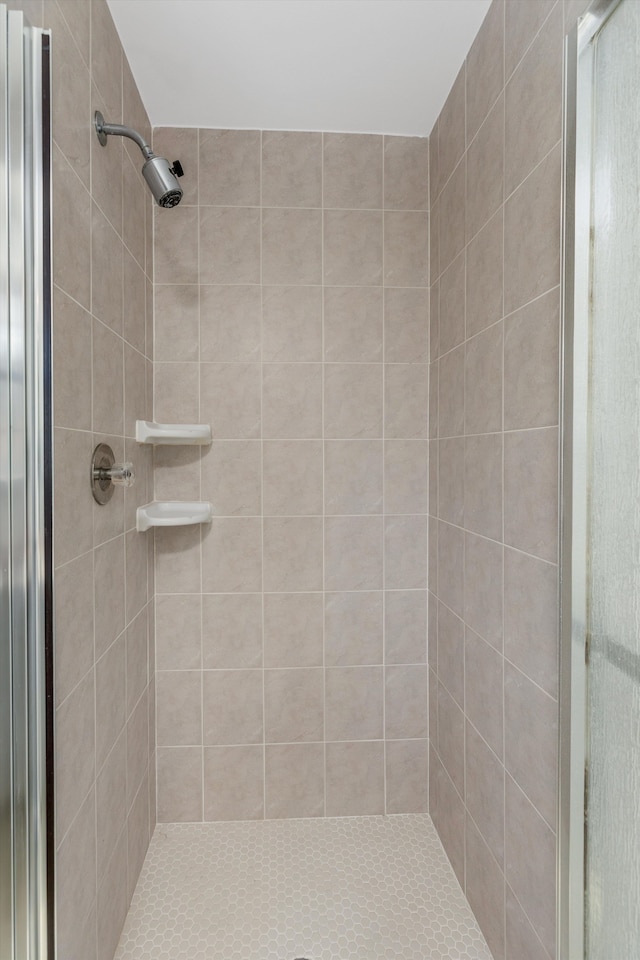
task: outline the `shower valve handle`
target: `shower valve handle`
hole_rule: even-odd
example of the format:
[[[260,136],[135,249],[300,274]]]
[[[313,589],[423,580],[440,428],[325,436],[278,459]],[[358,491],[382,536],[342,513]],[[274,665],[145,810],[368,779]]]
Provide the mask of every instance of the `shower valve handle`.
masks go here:
[[[109,479],[111,483],[127,487],[133,486],[135,479],[135,475],[133,463],[129,462],[119,464],[115,464],[111,467],[107,469],[103,468],[96,469],[94,474],[99,479]]]

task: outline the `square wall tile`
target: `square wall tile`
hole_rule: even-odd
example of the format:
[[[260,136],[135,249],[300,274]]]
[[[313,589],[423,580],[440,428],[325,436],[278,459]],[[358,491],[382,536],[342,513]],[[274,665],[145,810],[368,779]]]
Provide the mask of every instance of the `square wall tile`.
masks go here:
[[[387,591],[385,595],[385,664],[399,664],[404,663],[413,664],[426,662],[427,646],[427,591],[400,590],[396,591]]]
[[[385,667],[385,736],[389,739],[427,738],[428,732],[428,668],[425,664],[420,666],[415,665],[389,666]]]
[[[383,528],[382,517],[328,517],[325,521],[325,590],[335,591],[356,590],[374,590],[382,588],[383,550]]]
[[[322,519],[318,517],[299,518],[295,517],[274,517],[264,519],[264,590],[268,592],[304,592],[322,590],[323,553],[322,548]]]
[[[197,284],[155,284],[154,329],[154,358],[159,361],[194,361],[199,359],[199,288]]]
[[[202,547],[202,577],[203,591],[211,593],[253,593],[262,590],[262,533],[260,518],[214,518],[210,526],[204,528]]]
[[[384,746],[381,741],[373,742],[328,743],[326,748],[326,816],[360,816],[384,813]]]
[[[266,811],[265,816],[269,819],[315,817],[324,815],[324,745],[319,743],[297,744],[267,744],[265,760],[266,782]]]
[[[426,213],[407,211],[386,211],[384,219],[384,279],[386,284],[394,286],[425,287],[429,285],[429,219]]]
[[[324,597],[325,665],[329,666],[366,665],[379,664],[383,663],[383,596],[381,591],[372,592],[326,593]]]
[[[206,670],[203,675],[203,736],[205,745],[242,744],[261,743],[263,738],[263,693],[262,670]]]
[[[156,678],[157,702],[157,742],[159,746],[191,746],[201,744],[202,737],[201,674],[199,670],[191,671],[160,671]]]
[[[304,741],[322,741],[324,733],[324,680],[323,671],[319,668],[289,669],[267,669],[264,674],[265,708],[265,740],[269,743],[294,743]]]
[[[205,205],[238,206],[257,206],[260,202],[260,157],[261,135],[258,130],[199,130],[199,203]]]
[[[323,664],[323,595],[319,593],[290,593],[268,594],[264,595],[264,657],[265,667],[317,667]]]
[[[408,513],[428,513],[429,483],[429,472],[428,440],[388,439],[384,443],[384,504],[385,512],[397,514]]]
[[[261,484],[262,472],[261,443],[257,440],[218,440],[205,449],[201,463],[201,488],[197,498],[211,501],[214,515],[227,516],[256,516],[261,514],[262,498]]]
[[[384,358],[386,362],[429,362],[429,295],[427,290],[419,288],[386,287],[384,293],[384,303],[385,349]]]
[[[264,813],[264,747],[256,745],[225,746],[204,747],[204,821],[227,821],[263,819]]]
[[[200,285],[200,342],[201,360],[206,361],[252,361],[260,359],[261,343],[261,293],[259,285]]]
[[[386,814],[424,813],[428,812],[428,740],[396,740],[387,742],[385,751],[386,771]]]
[[[260,437],[261,411],[261,368],[259,363],[202,363],[200,367],[200,416],[203,422],[211,424],[213,439],[255,439]]]
[[[378,362],[382,360],[383,338],[383,291],[381,287],[337,287],[325,286],[324,291],[324,360],[332,362]]]
[[[329,515],[342,514],[347,515],[377,513],[382,513],[383,473],[383,440],[331,440],[324,443],[324,485],[325,513]]]
[[[383,215],[377,210],[326,210],[324,214],[324,283],[330,285],[363,286],[380,286],[382,282]]]
[[[262,356],[263,361],[322,361],[322,288],[318,286],[270,286],[263,288],[262,299],[263,325]]]
[[[323,446],[321,440],[270,440],[263,442],[262,480],[264,495],[264,516],[322,515],[323,465]]]
[[[202,656],[204,669],[224,669],[262,667],[262,599],[259,593],[254,594],[236,594],[204,595],[202,599]]]
[[[262,131],[262,202],[265,207],[320,207],[322,203],[322,134],[284,131]]]
[[[321,280],[322,258],[322,215],[320,210],[267,208],[262,211],[262,281],[266,284],[288,284],[301,285],[319,284]]]
[[[328,741],[378,740],[383,738],[383,668],[379,666],[332,667],[326,670],[326,717],[325,721],[326,737]]]
[[[384,141],[384,209],[429,210],[429,140],[425,137],[385,136]]]
[[[202,820],[202,747],[168,747],[157,749],[158,805],[157,810],[158,822],[197,822]]]
[[[322,364],[273,363],[264,365],[262,391],[263,435],[265,439],[301,439],[320,438],[322,434]]]
[[[199,236],[200,250],[200,282],[206,284],[260,284],[260,209],[256,207],[200,207],[200,232]]]
[[[200,595],[161,595],[156,597],[156,665],[158,670],[198,670],[202,667],[201,646],[202,603]]]
[[[324,432],[326,437],[340,439],[382,437],[383,376],[381,364],[362,364],[332,363],[324,366]]]
[[[375,135],[349,134],[343,133],[324,133],[323,138],[323,178],[324,204],[325,208],[368,209],[382,209],[383,157],[383,137]]]

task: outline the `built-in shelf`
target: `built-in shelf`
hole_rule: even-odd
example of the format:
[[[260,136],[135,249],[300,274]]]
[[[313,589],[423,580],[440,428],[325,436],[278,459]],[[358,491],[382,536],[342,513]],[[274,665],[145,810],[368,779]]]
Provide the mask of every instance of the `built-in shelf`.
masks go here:
[[[160,445],[202,445],[211,443],[211,427],[207,424],[165,424],[148,421],[136,420],[136,439],[138,443]]]
[[[212,505],[208,502],[156,501],[137,508],[136,520],[137,530],[142,533],[151,527],[162,526],[177,526],[206,523],[211,521],[212,515]]]

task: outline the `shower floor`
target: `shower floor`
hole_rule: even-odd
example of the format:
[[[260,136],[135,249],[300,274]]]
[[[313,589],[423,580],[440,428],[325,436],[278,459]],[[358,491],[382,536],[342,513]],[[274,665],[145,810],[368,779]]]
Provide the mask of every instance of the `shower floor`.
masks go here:
[[[455,877],[428,815],[408,815],[390,817],[157,825],[118,948],[115,960],[396,960],[491,960],[491,955]]]

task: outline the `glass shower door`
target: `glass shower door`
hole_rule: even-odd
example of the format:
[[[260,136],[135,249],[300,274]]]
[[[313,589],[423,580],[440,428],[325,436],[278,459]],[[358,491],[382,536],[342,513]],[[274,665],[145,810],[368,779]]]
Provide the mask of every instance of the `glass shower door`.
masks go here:
[[[640,2],[634,0],[596,0],[579,26],[577,37],[575,245],[574,323],[570,379],[572,460],[564,467],[572,472],[571,561],[571,627],[573,651],[571,689],[573,768],[570,848],[581,852],[573,861],[571,882],[573,907],[568,909],[571,947],[561,954],[573,960],[629,960],[640,956]]]
[[[635,0],[622,0],[594,39],[593,85],[592,230],[588,453],[587,570],[588,716],[585,952],[589,960],[640,957],[640,4]]]

